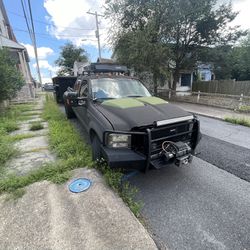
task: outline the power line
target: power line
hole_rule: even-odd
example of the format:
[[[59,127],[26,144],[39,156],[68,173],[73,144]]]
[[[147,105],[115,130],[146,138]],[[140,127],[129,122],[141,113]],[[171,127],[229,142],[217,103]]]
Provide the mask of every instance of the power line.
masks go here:
[[[37,72],[40,84],[42,84],[42,82],[40,70],[38,58],[37,47],[36,42],[35,31],[33,21],[32,11],[31,7],[30,0],[28,0],[28,7],[25,1],[26,0],[21,0],[22,7],[26,23],[27,27],[30,37],[34,50],[35,55]],[[28,8],[29,6],[29,19],[28,17],[28,12]],[[31,28],[30,26],[31,24]]]
[[[85,34],[80,36],[76,36],[64,35],[58,34],[55,36],[63,37],[68,38],[66,37],[73,38],[82,38],[87,36],[88,37],[93,37],[96,35]],[[36,35],[44,36],[48,36],[51,37],[51,35],[46,33],[43,33],[35,32]],[[16,27],[13,27],[13,30],[23,32],[30,33],[26,30],[20,29]]]
[[[78,30],[87,30],[85,31],[89,30],[90,31],[95,30],[95,28],[79,28],[68,26],[69,27],[65,26],[59,26],[51,23],[36,19],[34,19],[34,22],[40,23],[48,25],[55,27],[64,28]],[[22,18],[26,18],[24,16],[15,12],[8,10],[9,13],[13,15],[18,16]],[[106,29],[104,28],[98,28],[101,29]]]
[[[21,0],[22,9],[23,11],[26,24],[28,31],[29,34],[32,41],[33,44],[33,42],[32,33],[30,28],[30,24],[29,24],[25,9],[24,3],[23,0]]]

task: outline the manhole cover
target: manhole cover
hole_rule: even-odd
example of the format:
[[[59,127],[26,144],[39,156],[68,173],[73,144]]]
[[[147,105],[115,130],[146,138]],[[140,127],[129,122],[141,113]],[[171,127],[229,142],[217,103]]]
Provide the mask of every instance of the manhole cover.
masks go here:
[[[74,180],[74,181],[70,183],[69,188],[70,191],[74,193],[77,193],[82,192],[88,190],[92,183],[89,179],[84,178],[80,178],[76,180]]]

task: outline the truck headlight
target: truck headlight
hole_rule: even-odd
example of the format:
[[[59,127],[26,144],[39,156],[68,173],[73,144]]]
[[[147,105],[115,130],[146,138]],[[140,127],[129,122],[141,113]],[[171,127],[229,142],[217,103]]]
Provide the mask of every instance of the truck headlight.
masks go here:
[[[130,148],[131,144],[131,135],[125,134],[120,134],[112,133],[108,135],[108,138],[107,143],[109,147],[118,148]]]

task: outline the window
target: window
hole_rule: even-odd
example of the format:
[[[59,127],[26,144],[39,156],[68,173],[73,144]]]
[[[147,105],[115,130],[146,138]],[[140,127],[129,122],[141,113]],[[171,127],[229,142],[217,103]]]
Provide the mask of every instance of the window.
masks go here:
[[[83,81],[82,82],[82,83],[80,91],[80,96],[87,97],[88,95],[88,85],[86,80],[85,80]]]
[[[140,81],[134,79],[122,78],[103,78],[99,79],[94,79],[91,81],[92,95],[93,99],[98,99],[117,98],[134,97],[138,97],[151,96],[149,92]]]

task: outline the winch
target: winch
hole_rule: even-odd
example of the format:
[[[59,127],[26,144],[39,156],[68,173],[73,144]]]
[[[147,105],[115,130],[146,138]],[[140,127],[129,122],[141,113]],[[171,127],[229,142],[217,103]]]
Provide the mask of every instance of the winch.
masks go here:
[[[186,165],[192,161],[191,148],[188,144],[180,141],[178,142],[164,141],[162,144],[162,150],[160,153],[160,155],[165,157],[165,160],[169,162],[172,159],[177,166],[181,166]]]

